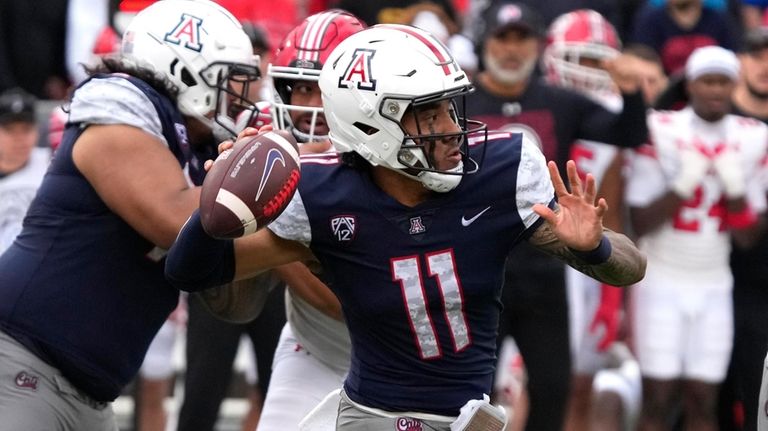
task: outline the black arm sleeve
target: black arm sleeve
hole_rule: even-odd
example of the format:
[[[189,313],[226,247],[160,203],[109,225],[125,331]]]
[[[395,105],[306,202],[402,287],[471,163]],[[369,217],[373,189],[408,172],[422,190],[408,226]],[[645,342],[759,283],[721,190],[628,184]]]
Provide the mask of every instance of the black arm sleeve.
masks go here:
[[[175,242],[169,251],[165,265],[165,277],[172,285],[181,290],[193,292],[225,284],[233,280],[235,273],[235,265],[234,244],[233,240],[221,240],[210,237],[203,229],[198,210],[195,210],[189,219],[182,228]]]
[[[613,137],[612,141],[617,145],[623,147],[636,148],[648,141],[648,132],[646,118],[647,108],[641,90],[631,94],[626,94],[622,93],[623,103],[623,108],[621,112],[613,125],[612,131]]]
[[[623,102],[623,108],[618,114],[611,112],[597,103],[590,100],[582,101],[583,116],[578,138],[611,144],[621,147],[635,148],[647,142],[648,133],[646,121],[646,108],[641,92],[630,94],[622,94]]]

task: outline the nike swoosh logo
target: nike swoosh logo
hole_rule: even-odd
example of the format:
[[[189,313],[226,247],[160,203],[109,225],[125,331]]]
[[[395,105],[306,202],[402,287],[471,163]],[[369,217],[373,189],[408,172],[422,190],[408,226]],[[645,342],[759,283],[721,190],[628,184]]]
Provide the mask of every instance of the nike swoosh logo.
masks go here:
[[[491,206],[488,206],[488,207],[469,219],[467,219],[463,216],[462,215],[461,222],[462,226],[466,227],[470,225],[481,216],[491,208]]]
[[[255,201],[258,201],[262,192],[266,185],[269,177],[274,168],[275,164],[280,163],[284,167],[286,166],[286,162],[281,152],[274,148],[270,148],[266,156],[265,166],[262,175],[256,194]]]

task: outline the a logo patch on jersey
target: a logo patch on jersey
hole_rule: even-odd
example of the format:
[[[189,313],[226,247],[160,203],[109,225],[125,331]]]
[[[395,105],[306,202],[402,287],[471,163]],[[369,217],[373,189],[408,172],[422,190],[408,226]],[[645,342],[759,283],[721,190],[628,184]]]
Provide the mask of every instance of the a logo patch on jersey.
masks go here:
[[[179,22],[174,29],[166,34],[164,40],[167,42],[182,46],[200,53],[203,46],[200,37],[200,30],[203,20],[188,14],[182,14]]]
[[[25,371],[22,371],[17,374],[15,378],[15,383],[17,387],[22,388],[30,389],[36,392],[39,378],[37,376],[30,374]]]
[[[418,216],[410,218],[410,224],[409,233],[412,235],[424,233],[426,230],[425,224],[423,222],[421,216]]]
[[[417,419],[407,417],[398,417],[395,421],[395,431],[423,431],[422,421]]]
[[[344,73],[339,79],[338,86],[341,88],[351,88],[351,86],[356,85],[358,89],[372,91],[376,91],[376,79],[372,78],[371,61],[376,52],[375,50],[358,48],[353,52],[352,59],[345,69]]]
[[[486,207],[486,208],[467,219],[466,216],[462,216],[461,220],[461,224],[464,228],[470,225],[480,217],[486,212],[491,209],[491,206]]]
[[[339,242],[345,242],[350,241],[354,238],[356,231],[356,220],[355,216],[349,215],[337,215],[339,216],[332,217],[330,221],[331,229],[334,236]]]

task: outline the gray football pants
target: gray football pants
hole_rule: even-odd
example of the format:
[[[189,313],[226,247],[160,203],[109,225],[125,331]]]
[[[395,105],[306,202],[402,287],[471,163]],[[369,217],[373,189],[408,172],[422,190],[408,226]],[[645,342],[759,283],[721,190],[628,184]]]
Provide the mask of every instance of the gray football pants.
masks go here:
[[[383,416],[376,413],[361,409],[352,403],[347,396],[342,390],[336,428],[337,431],[382,431],[405,430],[442,431],[450,431],[450,421],[425,420],[412,418],[405,416]]]
[[[41,360],[4,332],[0,331],[0,419],[0,431],[66,431],[75,430],[89,431],[118,430],[110,403],[98,402],[92,399],[77,389],[55,368]]]

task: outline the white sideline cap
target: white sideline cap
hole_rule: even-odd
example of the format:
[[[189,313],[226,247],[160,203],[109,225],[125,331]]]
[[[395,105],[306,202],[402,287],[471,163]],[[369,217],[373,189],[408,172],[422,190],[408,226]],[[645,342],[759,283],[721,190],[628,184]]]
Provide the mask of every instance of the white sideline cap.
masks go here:
[[[685,68],[685,72],[687,80],[694,80],[706,74],[718,74],[726,76],[735,82],[738,78],[739,74],[739,63],[735,54],[731,51],[718,46],[706,46],[698,48],[692,52],[687,61]]]

